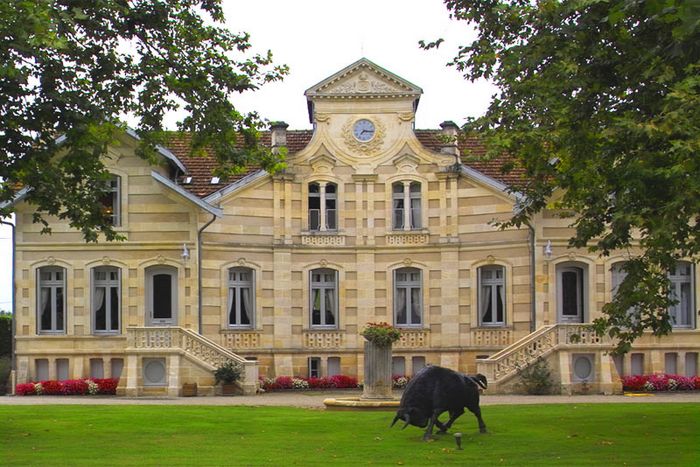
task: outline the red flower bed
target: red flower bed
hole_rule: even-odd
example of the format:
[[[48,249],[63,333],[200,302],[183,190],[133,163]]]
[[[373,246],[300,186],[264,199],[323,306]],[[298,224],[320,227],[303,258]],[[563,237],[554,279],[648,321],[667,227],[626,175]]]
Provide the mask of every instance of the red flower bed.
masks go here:
[[[308,382],[308,389],[333,389],[356,388],[358,387],[356,378],[350,376],[340,375],[318,378],[315,377],[309,378],[285,376],[281,376],[274,378],[270,378],[260,377],[259,379],[261,388],[266,391],[271,392],[271,391],[295,389],[294,384],[294,380],[302,380]]]
[[[696,390],[700,390],[700,376],[688,377],[678,375],[660,374],[654,374],[652,375],[641,375],[627,376],[622,378],[623,386],[623,390],[628,391],[644,392],[667,391]]]
[[[86,395],[90,394],[115,395],[119,380],[118,378],[108,378],[106,379],[87,379],[54,381],[56,380],[16,384],[16,395]],[[92,384],[93,390],[89,390]]]

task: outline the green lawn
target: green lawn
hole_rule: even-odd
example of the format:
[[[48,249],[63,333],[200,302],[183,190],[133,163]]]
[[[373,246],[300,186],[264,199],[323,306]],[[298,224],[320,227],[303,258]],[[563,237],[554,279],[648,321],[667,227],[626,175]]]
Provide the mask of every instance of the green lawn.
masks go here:
[[[518,406],[485,406],[482,412],[490,433],[479,435],[475,418],[469,412],[459,419],[452,430],[464,432],[463,451],[456,450],[453,435],[436,436],[433,442],[422,442],[422,430],[414,427],[389,429],[394,412],[332,411],[271,407],[151,406],[0,406],[0,465],[115,465],[319,465],[426,465],[449,464],[504,465],[585,464],[608,465],[700,465],[700,408],[697,404],[597,404]]]

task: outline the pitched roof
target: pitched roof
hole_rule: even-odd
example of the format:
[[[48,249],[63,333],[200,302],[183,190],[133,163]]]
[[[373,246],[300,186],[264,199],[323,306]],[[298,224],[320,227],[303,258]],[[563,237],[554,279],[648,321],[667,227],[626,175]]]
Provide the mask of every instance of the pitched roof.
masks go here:
[[[190,153],[191,135],[182,133],[172,133],[165,145],[186,167],[188,173],[177,181],[183,188],[200,198],[204,198],[253,173],[260,170],[260,166],[251,166],[247,171],[216,183],[212,183],[213,174],[217,164],[212,152],[206,149],[204,156],[195,156]],[[524,171],[517,168],[506,174],[502,173],[502,167],[511,159],[507,156],[498,157],[488,160],[479,160],[478,156],[485,156],[486,150],[477,138],[460,138],[458,145],[461,154],[466,154],[477,157],[476,161],[471,159],[465,165],[499,182],[509,185],[516,185],[523,180]],[[313,135],[313,130],[289,130],[287,134],[287,147],[290,155],[298,152],[308,145]],[[441,130],[415,130],[415,134],[420,143],[429,150],[438,152],[444,144],[440,138]],[[261,144],[269,147],[271,139],[269,131],[261,132]],[[188,184],[184,182],[186,177],[191,177]]]

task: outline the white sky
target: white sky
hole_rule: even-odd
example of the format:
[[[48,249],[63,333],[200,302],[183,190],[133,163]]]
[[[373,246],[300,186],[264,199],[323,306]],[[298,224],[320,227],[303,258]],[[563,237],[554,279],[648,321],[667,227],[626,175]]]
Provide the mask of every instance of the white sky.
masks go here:
[[[438,128],[442,121],[451,120],[460,125],[470,116],[480,116],[486,109],[494,90],[488,83],[468,83],[455,69],[444,66],[456,53],[458,44],[467,44],[473,36],[467,23],[450,20],[446,9],[441,0],[353,0],[346,2],[323,0],[269,0],[262,2],[244,2],[232,0],[223,0],[228,25],[234,32],[245,31],[250,33],[254,52],[273,51],[275,62],[287,64],[291,73],[281,82],[269,84],[258,91],[241,95],[235,102],[240,111],[257,110],[261,116],[272,121],[280,120],[288,123],[290,129],[311,129],[303,91],[363,57],[422,88],[424,92],[416,116],[416,128]],[[10,310],[11,305],[11,255],[10,228],[0,226],[0,309]],[[447,41],[437,50],[425,51],[418,48],[418,40],[430,41],[441,37]]]

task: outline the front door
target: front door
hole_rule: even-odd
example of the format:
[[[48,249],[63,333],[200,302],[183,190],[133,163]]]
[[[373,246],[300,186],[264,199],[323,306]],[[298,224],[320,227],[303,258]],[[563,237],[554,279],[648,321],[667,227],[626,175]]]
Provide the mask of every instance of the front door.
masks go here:
[[[146,274],[147,280],[146,324],[152,326],[172,326],[177,324],[177,270],[171,267],[161,266],[148,269]]]
[[[583,323],[584,296],[583,292],[583,271],[581,267],[559,267],[557,274],[557,281],[559,321],[563,323]]]

